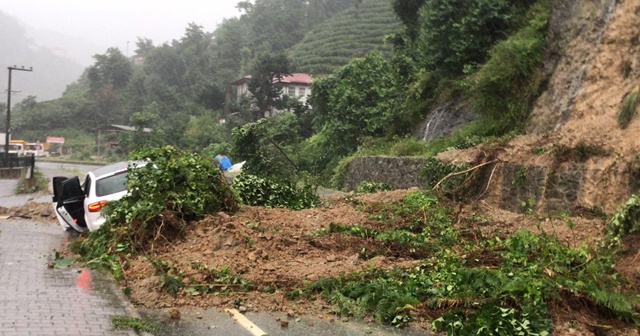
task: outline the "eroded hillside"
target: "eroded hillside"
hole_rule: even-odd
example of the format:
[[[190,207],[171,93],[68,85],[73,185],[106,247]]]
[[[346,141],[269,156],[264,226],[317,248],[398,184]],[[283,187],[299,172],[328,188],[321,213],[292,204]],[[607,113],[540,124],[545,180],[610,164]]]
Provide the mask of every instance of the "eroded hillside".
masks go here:
[[[640,82],[640,27],[637,23],[640,16],[640,0],[615,1],[555,1],[550,23],[549,46],[543,70],[548,79],[546,89],[537,101],[525,134],[517,137],[496,153],[501,163],[521,172],[536,167],[540,172],[535,179],[542,179],[539,189],[530,193],[542,210],[553,210],[561,207],[594,206],[613,212],[635,190],[631,178],[640,148],[640,121],[636,117],[625,130],[620,128],[617,117],[624,99]],[[512,178],[503,172],[495,175],[487,200],[491,203],[503,205],[506,188],[515,183],[505,183],[505,178]],[[438,157],[446,161],[472,161],[483,148],[443,153]],[[570,197],[565,195],[559,201],[551,198],[566,188],[575,189]],[[526,174],[531,181],[535,174]]]

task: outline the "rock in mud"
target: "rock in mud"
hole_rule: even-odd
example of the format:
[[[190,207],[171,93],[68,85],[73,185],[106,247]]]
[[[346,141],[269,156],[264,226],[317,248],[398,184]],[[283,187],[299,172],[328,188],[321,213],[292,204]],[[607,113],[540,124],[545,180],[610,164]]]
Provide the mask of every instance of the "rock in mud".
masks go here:
[[[171,319],[179,319],[181,318],[181,314],[179,310],[178,309],[174,307],[173,309],[172,307],[169,313]]]

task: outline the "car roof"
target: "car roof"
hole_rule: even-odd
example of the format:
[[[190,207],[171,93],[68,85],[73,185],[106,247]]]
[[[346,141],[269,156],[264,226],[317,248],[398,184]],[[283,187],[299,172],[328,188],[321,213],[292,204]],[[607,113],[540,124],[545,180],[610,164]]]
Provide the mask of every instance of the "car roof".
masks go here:
[[[131,165],[139,166],[143,166],[147,163],[143,161],[123,161],[111,164],[96,169],[89,172],[97,178],[107,175],[113,174],[113,173],[122,171],[127,170],[128,166]]]

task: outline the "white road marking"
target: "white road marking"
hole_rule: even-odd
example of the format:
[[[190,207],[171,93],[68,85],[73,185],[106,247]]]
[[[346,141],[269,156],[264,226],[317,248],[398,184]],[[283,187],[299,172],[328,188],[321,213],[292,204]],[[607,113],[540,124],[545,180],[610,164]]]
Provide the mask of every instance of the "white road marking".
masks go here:
[[[226,311],[231,314],[232,318],[238,322],[240,326],[241,326],[255,336],[263,336],[268,334],[262,330],[236,309],[227,309]]]

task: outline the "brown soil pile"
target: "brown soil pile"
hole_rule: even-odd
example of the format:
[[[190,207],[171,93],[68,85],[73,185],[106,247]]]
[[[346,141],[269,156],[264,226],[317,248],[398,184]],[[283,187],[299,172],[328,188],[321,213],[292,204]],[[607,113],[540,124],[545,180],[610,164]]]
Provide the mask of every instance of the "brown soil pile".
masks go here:
[[[404,251],[382,246],[370,239],[340,235],[316,235],[319,230],[326,229],[333,223],[373,227],[381,227],[381,222],[362,211],[363,207],[398,201],[407,194],[408,189],[360,196],[335,197],[327,200],[326,205],[320,208],[295,211],[244,206],[234,217],[220,213],[191,224],[183,239],[172,243],[163,243],[161,238],[149,253],[152,258],[141,256],[129,261],[126,271],[127,286],[131,288],[131,299],[135,304],[156,308],[188,306],[230,308],[240,304],[249,310],[259,311],[263,310],[312,315],[330,319],[335,317],[332,306],[320,298],[316,300],[290,300],[285,297],[284,289],[327,277],[332,277],[375,268],[408,267],[420,261]],[[606,220],[596,216],[546,218],[513,213],[494,208],[482,202],[474,205],[460,205],[455,215],[457,228],[479,233],[485,237],[507,237],[520,228],[555,236],[569,245],[594,244],[601,236]],[[192,267],[198,265],[220,270],[227,268],[258,288],[254,290],[192,296],[181,292],[174,298],[161,289],[162,280],[148,259],[160,259],[182,271],[183,282],[187,284],[190,278],[199,283],[211,283],[215,286],[221,286]],[[593,335],[588,319],[583,321],[588,311],[579,309],[580,303],[568,303],[551,309],[557,335]],[[637,257],[638,245],[620,264],[620,271],[634,280],[640,276],[639,269],[631,259]],[[418,314],[413,327],[428,329],[429,317]],[[363,257],[363,251],[373,251],[382,248],[388,248],[383,255],[368,259]],[[608,335],[621,335],[625,333],[611,333]],[[264,292],[267,287],[275,291]]]
[[[333,223],[374,227],[381,224],[367,218],[366,214],[357,210],[351,201],[341,198],[329,199],[324,207],[299,211],[283,209],[268,209],[257,207],[244,207],[234,217],[221,213],[191,224],[182,241],[170,244],[161,243],[154,249],[155,257],[168,262],[181,270],[190,270],[195,262],[218,269],[227,267],[248,281],[261,287],[268,286],[275,288],[284,287],[371,268],[386,268],[411,264],[412,260],[393,257],[394,252],[389,253],[390,257],[376,257],[363,261],[359,254],[364,250],[374,250],[380,248],[379,244],[371,240],[334,234],[317,236],[313,235]],[[132,262],[126,272],[132,292],[132,301],[146,306],[163,307],[178,305],[217,306],[233,302],[232,298],[206,297],[179,297],[175,299],[160,290],[160,279],[154,276],[155,270],[145,258],[140,257]],[[266,294],[253,292],[248,294],[238,294],[255,309],[281,310],[286,311],[296,306],[300,312],[314,313],[316,304],[291,302],[279,294]],[[381,199],[398,199],[404,197],[406,190],[379,194]],[[198,272],[183,273],[185,279],[195,276]],[[370,195],[362,198],[372,199]]]
[[[47,203],[29,202],[24,205],[15,207],[8,208],[0,206],[0,217],[7,218],[17,218],[32,219],[41,222],[53,223],[57,223],[57,219],[53,211],[51,203]]]

